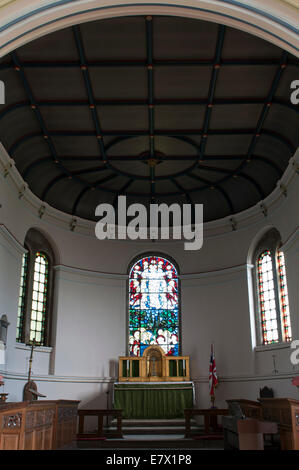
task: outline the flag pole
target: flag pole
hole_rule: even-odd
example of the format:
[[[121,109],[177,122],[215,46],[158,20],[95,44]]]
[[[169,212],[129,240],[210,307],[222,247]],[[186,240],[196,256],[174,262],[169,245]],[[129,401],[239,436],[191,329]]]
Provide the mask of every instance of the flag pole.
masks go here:
[[[211,408],[216,408],[215,405],[215,389],[218,383],[216,368],[215,360],[214,341],[212,341],[211,344],[210,365],[210,379],[209,377],[210,383],[210,392]]]
[[[212,408],[215,408],[215,385],[214,387],[214,393],[212,399]],[[213,347],[213,356],[215,362],[215,348],[214,339],[212,343]]]
[[[213,394],[211,396],[211,408],[215,408],[215,388],[213,385]],[[211,355],[213,359],[215,358],[214,349],[214,341],[212,341],[211,346]],[[212,375],[212,380],[214,379]]]

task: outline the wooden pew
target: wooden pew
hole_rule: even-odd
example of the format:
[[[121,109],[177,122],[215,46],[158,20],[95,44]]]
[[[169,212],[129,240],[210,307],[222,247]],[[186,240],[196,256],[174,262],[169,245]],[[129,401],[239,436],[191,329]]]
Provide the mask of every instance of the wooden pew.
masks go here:
[[[226,401],[230,406],[230,403],[237,402],[240,406],[243,413],[246,417],[247,418],[251,418],[262,419],[262,412],[261,403],[259,402],[246,399],[231,399]]]
[[[41,400],[39,401],[27,402],[5,403],[0,405],[0,450],[45,450],[58,449],[71,443],[75,439],[77,422],[77,408],[80,401],[67,400],[45,401]]]
[[[299,450],[299,400],[284,398],[260,398],[259,400],[261,404],[262,412],[262,419],[265,421],[270,421],[278,423],[278,429],[280,436],[280,444],[282,450]]]

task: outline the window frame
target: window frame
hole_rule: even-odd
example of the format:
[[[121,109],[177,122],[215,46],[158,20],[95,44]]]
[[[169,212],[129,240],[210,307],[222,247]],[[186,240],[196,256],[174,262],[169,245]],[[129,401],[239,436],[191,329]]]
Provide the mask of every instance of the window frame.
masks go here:
[[[54,280],[55,273],[53,268],[54,264],[54,253],[50,244],[44,235],[36,229],[30,229],[27,233],[24,245],[27,251],[28,260],[27,263],[27,277],[24,296],[25,298],[22,325],[22,331],[19,337],[16,337],[17,344],[31,344],[30,335],[30,331],[32,307],[33,286],[34,278],[34,270],[37,253],[41,253],[47,258],[48,264],[48,277],[45,316],[45,322],[43,340],[37,344],[42,347],[47,347],[51,345],[51,325],[53,302]]]
[[[284,340],[280,299],[280,282],[278,274],[278,270],[277,255],[280,250],[281,252],[281,240],[279,232],[274,228],[270,230],[261,238],[256,247],[252,258],[254,261],[254,273],[253,280],[254,288],[256,337],[256,343],[258,348],[274,348],[280,345],[288,345],[291,340],[289,341]],[[260,296],[258,272],[258,262],[260,257],[265,251],[269,251],[271,257],[273,273],[274,293],[276,311],[277,315],[276,315],[278,334],[278,341],[272,342],[268,344],[264,344],[261,316]],[[290,325],[292,330],[291,319],[291,314],[290,317]],[[286,274],[286,283],[287,281],[287,272]]]
[[[134,257],[131,261],[128,266],[127,272],[126,293],[126,355],[129,356],[130,354],[130,347],[129,343],[130,331],[130,273],[133,266],[139,261],[144,258],[151,257],[159,257],[163,258],[171,263],[175,268],[177,272],[178,290],[178,318],[179,340],[178,355],[181,356],[182,354],[182,326],[181,303],[181,289],[180,270],[178,265],[176,261],[170,256],[164,253],[157,251],[151,251],[142,253]]]

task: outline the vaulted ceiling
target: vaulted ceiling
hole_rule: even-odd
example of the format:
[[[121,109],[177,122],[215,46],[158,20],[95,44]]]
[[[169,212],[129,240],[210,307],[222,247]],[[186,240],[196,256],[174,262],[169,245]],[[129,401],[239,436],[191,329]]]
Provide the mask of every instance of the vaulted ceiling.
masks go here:
[[[269,43],[238,30],[208,22],[172,17],[142,17],[138,16],[105,20],[83,24],[53,33],[26,45],[0,60],[0,79],[6,83],[6,104],[0,107],[0,140],[16,163],[17,168],[31,189],[41,200],[66,213],[93,220],[96,206],[102,202],[116,203],[118,194],[128,195],[127,203],[203,203],[205,221],[213,220],[247,209],[266,197],[276,186],[299,142],[297,108],[290,102],[290,83],[298,77],[298,59]]]

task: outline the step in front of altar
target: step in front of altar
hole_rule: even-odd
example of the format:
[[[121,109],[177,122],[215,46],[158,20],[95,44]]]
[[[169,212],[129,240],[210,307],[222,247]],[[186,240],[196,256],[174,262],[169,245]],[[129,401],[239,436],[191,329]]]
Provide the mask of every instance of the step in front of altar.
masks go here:
[[[148,420],[138,419],[122,419],[123,438],[119,440],[115,435],[117,428],[117,423],[114,419],[109,422],[109,426],[104,426],[104,433],[106,437],[105,441],[85,442],[78,444],[78,448],[100,448],[123,449],[196,449],[223,449],[223,442],[216,441],[202,442],[195,440],[192,436],[204,432],[204,427],[197,424],[196,420],[191,420],[191,438],[185,438],[185,419],[152,419]]]
[[[122,425],[123,435],[128,437],[133,435],[140,436],[161,435],[170,436],[176,435],[182,438],[185,434],[185,419],[153,419],[149,420],[137,419],[122,419]],[[105,431],[108,435],[113,433],[116,428],[117,424],[116,420],[112,420],[108,427],[105,427]],[[191,432],[197,433],[202,430],[202,426],[198,426],[195,420],[191,420]]]

